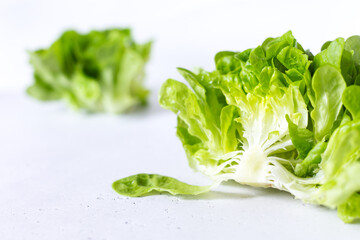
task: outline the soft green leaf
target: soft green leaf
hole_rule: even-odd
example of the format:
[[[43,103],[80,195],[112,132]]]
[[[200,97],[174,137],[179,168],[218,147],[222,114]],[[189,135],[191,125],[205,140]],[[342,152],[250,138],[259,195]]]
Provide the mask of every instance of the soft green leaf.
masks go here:
[[[295,47],[297,42],[293,36],[291,31],[288,31],[288,32],[281,36],[277,38],[269,38],[265,40],[261,46],[265,51],[266,55],[266,57],[268,60],[273,58],[277,56],[280,51],[285,47],[290,46]]]
[[[342,101],[347,110],[349,110],[354,120],[355,119],[360,119],[360,86],[352,85],[354,86],[350,86],[345,89],[342,96]]]
[[[115,181],[112,186],[115,191],[120,194],[126,196],[132,197],[136,197],[143,196],[152,192],[167,192],[173,195],[196,195],[207,192],[211,189],[212,186],[198,186],[190,185],[173,178],[165,176],[154,174],[137,174]]]
[[[350,223],[354,221],[356,219],[360,218],[360,193],[354,193],[346,202],[339,205],[338,208],[338,216],[346,223]]]
[[[159,102],[161,106],[174,112],[189,126],[188,131],[191,135],[196,137],[205,142],[208,138],[207,133],[203,125],[206,122],[201,106],[200,106],[196,96],[186,85],[175,80],[169,79],[162,85],[159,96]]]
[[[302,162],[296,165],[295,170],[295,174],[298,176],[303,177],[312,176],[318,172],[319,168],[319,164],[321,161],[321,156],[325,150],[327,145],[327,142],[318,142],[308,153],[305,158]]]
[[[355,193],[360,191],[360,180],[359,176],[360,172],[360,121],[352,121],[343,125],[336,129],[330,138],[326,149],[322,156],[323,161],[319,163],[324,175],[323,183],[319,190],[318,198],[321,204],[331,207],[335,207],[346,202],[347,199]]]
[[[289,116],[287,114],[286,119],[288,123],[289,132],[292,142],[297,150],[299,154],[299,158],[304,159],[308,154],[310,150],[314,147],[315,143],[314,134],[309,130],[305,128],[300,128],[290,120]]]
[[[283,65],[288,69],[294,69],[298,71],[299,73],[304,74],[305,72],[308,68],[310,64],[309,60],[308,62],[308,57],[305,53],[298,49],[290,46],[289,46],[282,49],[277,56],[277,58],[281,63]]]
[[[222,109],[220,117],[221,125],[221,140],[224,152],[229,152],[234,151],[236,150],[239,143],[237,139],[237,127],[238,123],[233,119],[236,119],[239,115],[235,107],[234,106],[228,105]]]
[[[237,69],[241,67],[241,64],[235,56],[236,54],[235,52],[225,51],[224,51],[216,54],[215,59],[216,68],[221,74],[225,74],[229,72],[235,71]]]
[[[321,51],[326,50],[332,42],[333,41],[328,41],[324,43],[321,48]]]
[[[340,70],[341,68],[341,61],[344,48],[345,42],[343,38],[337,38],[337,39],[328,44],[328,46],[318,54],[315,56],[314,61],[314,70],[316,70],[320,67],[326,65],[330,65]]]
[[[179,73],[184,77],[194,91],[197,96],[200,100],[204,101],[206,97],[205,96],[205,90],[204,88],[197,78],[197,76],[193,73],[187,70],[182,68],[178,68]]]
[[[264,67],[268,66],[268,63],[265,56],[265,52],[264,52],[262,47],[259,46],[252,51],[251,52],[249,58],[249,62],[254,70],[260,73]]]
[[[344,50],[343,53],[341,61],[341,71],[345,81],[348,86],[353,84],[355,81],[357,74],[357,72],[353,57],[353,53],[352,51]]]
[[[315,133],[315,137],[319,142],[329,133],[340,111],[342,105],[341,98],[342,94],[346,87],[345,82],[340,72],[336,68],[329,65],[325,65],[317,69],[313,77],[312,82],[312,87],[314,91],[315,95],[314,109],[311,113],[311,116],[314,122]]]
[[[345,48],[353,52],[353,59],[356,65],[360,65],[360,36],[356,35],[348,38],[345,43]]]

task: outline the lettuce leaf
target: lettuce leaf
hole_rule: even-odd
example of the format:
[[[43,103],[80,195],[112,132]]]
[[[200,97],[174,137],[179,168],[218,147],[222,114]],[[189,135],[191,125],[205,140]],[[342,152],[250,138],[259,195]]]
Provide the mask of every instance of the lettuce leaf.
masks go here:
[[[323,160],[319,165],[324,176],[321,182],[322,183],[316,196],[316,197],[320,203],[331,208],[334,208],[342,204],[346,203],[349,198],[360,190],[360,178],[358,177],[360,172],[360,120],[354,120],[343,125],[336,129],[329,140],[327,148],[322,156]]]
[[[325,65],[318,68],[313,76],[312,81],[312,86],[315,94],[314,109],[311,113],[311,116],[314,122],[314,131],[315,137],[319,142],[330,133],[332,127],[340,112],[342,105],[341,97],[346,87],[346,84],[342,76],[340,71],[333,67],[329,65]]]
[[[156,174],[139,174],[130,176],[114,182],[112,186],[114,190],[118,193],[126,196],[135,197],[143,196],[150,193],[155,192],[166,192],[170,193],[174,195],[181,194],[186,194],[197,195],[209,191],[212,186],[196,186],[187,184],[179,181],[173,178]]]

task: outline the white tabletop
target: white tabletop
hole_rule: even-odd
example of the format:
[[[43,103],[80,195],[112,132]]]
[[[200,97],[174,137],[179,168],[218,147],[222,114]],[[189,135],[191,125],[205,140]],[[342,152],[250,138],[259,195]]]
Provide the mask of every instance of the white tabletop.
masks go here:
[[[138,0],[130,1],[108,0],[56,0],[52,1],[32,0],[1,0],[0,5],[0,130],[0,240],[50,240],[189,239],[354,239],[360,235],[360,224],[344,224],[337,216],[336,211],[305,204],[286,193],[268,189],[260,189],[231,184],[218,187],[211,192],[197,197],[176,197],[165,194],[138,198],[128,198],[116,194],[111,187],[112,181],[137,173],[158,173],[174,177],[191,184],[205,185],[210,183],[208,178],[189,169],[182,145],[175,135],[176,115],[160,108],[157,102],[157,93],[160,86],[167,78],[181,79],[175,67],[193,68],[198,66],[213,69],[213,57],[216,52],[222,50],[242,50],[259,45],[267,37],[280,35],[291,29],[304,48],[310,48],[316,53],[326,40],[360,34],[358,17],[359,1],[320,1],[306,0],[292,4],[287,0],[260,1],[216,0],[186,0],[180,1],[158,0]],[[25,87],[32,83],[31,68],[25,51],[47,46],[65,29],[72,28],[84,31],[95,28],[101,29],[113,26],[131,26],[137,40],[144,41],[151,38],[155,40],[151,61],[148,66],[146,83],[152,90],[149,109],[121,116],[80,114],[67,109],[63,103],[41,103],[24,95]]]
[[[346,225],[337,217],[336,212],[321,207],[304,204],[287,193],[269,189],[259,189],[232,184],[219,187],[210,193],[195,197],[176,197],[165,194],[138,198],[130,198],[117,195],[111,188],[111,183],[115,180],[135,173],[144,172],[166,174],[194,184],[209,184],[209,179],[191,171],[187,165],[185,155],[180,142],[175,136],[175,115],[159,108],[153,98],[149,109],[126,116],[88,115],[70,112],[59,103],[41,104],[18,93],[1,94],[0,101],[0,144],[1,148],[0,189],[0,229],[1,239],[101,239],[219,239],[264,239],[267,235],[279,239],[303,239],[308,236],[312,239],[323,239],[327,236],[340,239],[347,239],[360,233],[359,224]]]

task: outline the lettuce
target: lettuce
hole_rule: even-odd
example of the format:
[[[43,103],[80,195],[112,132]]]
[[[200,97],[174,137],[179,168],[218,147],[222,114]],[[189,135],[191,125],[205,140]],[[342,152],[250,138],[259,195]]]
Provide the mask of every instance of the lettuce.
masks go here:
[[[111,29],[103,31],[92,31],[86,34],[80,34],[74,31],[67,31],[48,48],[30,52],[30,62],[34,69],[34,83],[27,89],[27,93],[34,98],[45,101],[54,100],[65,100],[73,109],[83,109],[89,112],[102,112],[121,113],[132,109],[137,106],[146,104],[148,92],[143,86],[144,71],[145,65],[148,60],[151,46],[151,42],[142,45],[134,42],[129,29]]]
[[[113,188],[120,194],[131,197],[136,197],[145,195],[153,191],[162,192],[167,192],[173,194],[173,195],[182,194],[182,195],[187,194],[195,195],[200,194],[206,192],[210,190],[212,186],[195,186],[184,183],[173,178],[156,174],[137,174],[120,180],[113,183]]]
[[[194,73],[179,67],[179,71],[188,83],[189,87],[183,83],[170,79],[165,82],[161,89],[159,99],[161,106],[174,112],[177,116],[177,135],[182,143],[191,167],[212,178],[215,186],[223,181],[232,180],[242,184],[260,187],[271,187],[286,191],[305,202],[322,205],[331,208],[337,208],[339,217],[346,222],[350,222],[360,217],[360,113],[360,86],[356,85],[360,78],[360,37],[354,36],[346,40],[339,38],[324,45],[321,52],[314,56],[309,50],[305,51],[293,36],[290,31],[280,37],[267,39],[258,47],[240,52],[220,52],[215,57],[216,70],[210,72],[203,70]],[[168,191],[178,194],[198,194],[199,190],[190,185],[185,192]],[[118,184],[129,182],[127,178],[118,180],[114,187],[120,194],[124,194],[124,190],[119,191]],[[162,190],[155,186],[147,192]],[[210,189],[210,186],[202,186],[202,190]],[[176,188],[177,184],[171,185]]]

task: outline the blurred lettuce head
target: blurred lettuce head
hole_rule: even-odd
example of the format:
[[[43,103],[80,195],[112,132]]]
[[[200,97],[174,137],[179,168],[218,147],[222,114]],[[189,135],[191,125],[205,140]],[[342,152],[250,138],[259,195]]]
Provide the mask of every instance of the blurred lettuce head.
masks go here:
[[[27,89],[27,93],[34,98],[45,101],[54,100],[65,100],[73,109],[81,109],[91,112],[98,112],[121,113],[131,110],[137,106],[146,105],[149,91],[143,87],[143,83],[145,72],[145,66],[149,58],[152,42],[148,42],[144,44],[139,44],[134,41],[130,29],[111,29],[102,31],[92,31],[84,35],[72,30],[64,32],[49,48],[37,50],[33,52],[29,52],[30,58],[30,62],[34,70],[34,83]]]

